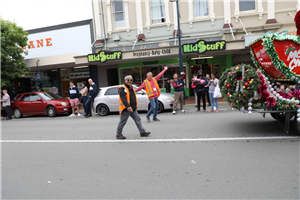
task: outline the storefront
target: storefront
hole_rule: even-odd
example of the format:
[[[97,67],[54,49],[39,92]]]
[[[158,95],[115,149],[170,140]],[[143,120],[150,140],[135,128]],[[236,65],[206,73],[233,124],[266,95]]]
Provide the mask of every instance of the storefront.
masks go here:
[[[145,80],[147,72],[152,72],[155,77],[162,69],[166,65],[170,68],[158,82],[159,86],[164,90],[167,79],[173,79],[173,75],[176,71],[180,75],[178,53],[178,46],[170,46],[168,47],[164,47],[140,50],[118,51],[105,51],[99,50],[98,53],[75,57],[75,63],[78,65],[85,65],[92,64],[97,66],[99,87],[105,87],[111,85],[122,84],[125,76],[128,75],[132,75],[133,77],[134,84],[140,85]],[[193,95],[191,87],[192,78],[200,69],[209,74],[214,73],[219,77],[226,68],[233,66],[235,56],[240,57],[240,54],[249,54],[249,52],[244,45],[244,40],[238,40],[234,41],[221,41],[207,42],[203,41],[201,44],[205,45],[205,51],[199,44],[200,40],[194,44],[188,44],[188,47],[182,46],[183,56],[183,70],[186,74],[185,87],[186,96]]]
[[[32,30],[28,30],[29,35],[28,38],[28,44],[31,48],[23,47],[28,51],[28,55],[25,56],[25,62],[30,69],[30,73],[20,79],[15,80],[12,87],[13,92],[17,94],[19,93],[35,91],[49,91],[60,95],[67,99],[68,95],[69,82],[74,81],[75,85],[81,87],[81,83],[91,77],[96,81],[98,81],[97,67],[96,69],[94,65],[75,65],[74,56],[85,55],[93,52],[92,45],[94,38],[92,20],[85,20],[82,21],[70,23],[47,27]]]

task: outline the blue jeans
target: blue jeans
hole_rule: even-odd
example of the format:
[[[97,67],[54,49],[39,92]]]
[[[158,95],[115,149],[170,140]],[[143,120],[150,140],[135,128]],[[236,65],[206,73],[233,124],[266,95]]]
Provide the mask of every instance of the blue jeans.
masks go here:
[[[214,107],[214,102],[216,105],[216,110],[219,110],[218,103],[218,102],[217,98],[213,98],[214,94],[215,93],[209,93],[210,100],[211,104],[211,108],[213,111]]]
[[[86,102],[88,98],[88,96],[82,96],[83,103],[84,113],[87,114],[87,111]]]
[[[86,115],[92,115],[91,108],[91,103],[93,102],[94,98],[90,97],[89,96],[85,104],[86,106],[86,112],[87,110]]]
[[[158,98],[154,98],[149,100],[151,105],[151,107],[146,116],[146,117],[150,117],[152,113],[153,112],[154,112],[153,117],[153,119],[156,119],[158,111]]]

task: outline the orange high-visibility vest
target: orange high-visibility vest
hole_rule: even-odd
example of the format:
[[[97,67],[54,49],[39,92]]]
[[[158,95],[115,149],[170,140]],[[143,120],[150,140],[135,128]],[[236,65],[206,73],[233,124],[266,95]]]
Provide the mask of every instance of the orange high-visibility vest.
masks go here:
[[[126,107],[122,101],[120,97],[120,94],[119,97],[119,114],[122,114],[123,110],[127,108]],[[119,89],[118,87],[118,91],[122,86],[126,91],[127,89],[126,98],[127,100],[130,105],[130,92],[128,88],[124,85],[122,85]],[[135,95],[136,101],[136,108],[138,108],[138,103],[135,90],[134,91],[134,87],[133,90]]]
[[[153,90],[149,81],[148,80],[147,78],[144,82],[145,82],[145,90],[147,94],[148,98],[154,95],[153,92]],[[158,98],[160,95],[160,89],[158,84],[155,78],[153,78],[154,83],[155,83],[158,94]]]

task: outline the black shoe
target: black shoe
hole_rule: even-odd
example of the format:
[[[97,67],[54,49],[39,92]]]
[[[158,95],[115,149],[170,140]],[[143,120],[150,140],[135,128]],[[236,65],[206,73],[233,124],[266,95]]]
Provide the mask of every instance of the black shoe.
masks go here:
[[[197,110],[197,112],[200,112],[200,110]]]
[[[211,106],[211,104],[207,105],[210,106]]]
[[[146,115],[147,122],[151,123],[150,122],[150,117],[147,117]]]
[[[92,117],[92,115],[87,115],[84,117],[89,118],[87,117]]]
[[[118,135],[117,134],[116,139],[125,139],[127,138],[122,135]]]
[[[196,104],[195,108],[199,107],[197,106]]]
[[[87,116],[85,113],[83,116]]]
[[[152,120],[154,121],[161,121],[157,118],[156,118],[154,119]]]
[[[141,138],[142,137],[146,137],[152,132],[143,132],[145,133],[140,133]]]
[[[6,118],[6,120],[12,120],[12,118]]]

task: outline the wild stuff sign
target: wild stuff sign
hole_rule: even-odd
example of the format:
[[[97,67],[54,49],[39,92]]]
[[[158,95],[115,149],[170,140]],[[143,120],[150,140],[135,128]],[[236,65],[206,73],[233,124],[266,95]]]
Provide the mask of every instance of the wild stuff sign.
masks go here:
[[[195,53],[203,54],[209,51],[213,51],[226,50],[226,41],[222,40],[223,41],[219,41],[207,42],[203,40],[200,40],[193,44],[186,44],[182,45],[183,54],[184,53]]]

